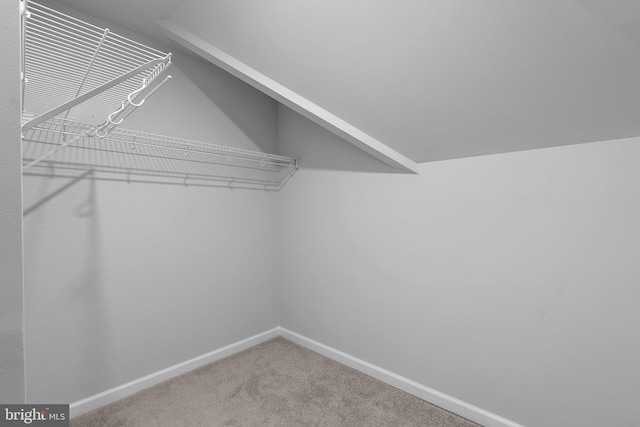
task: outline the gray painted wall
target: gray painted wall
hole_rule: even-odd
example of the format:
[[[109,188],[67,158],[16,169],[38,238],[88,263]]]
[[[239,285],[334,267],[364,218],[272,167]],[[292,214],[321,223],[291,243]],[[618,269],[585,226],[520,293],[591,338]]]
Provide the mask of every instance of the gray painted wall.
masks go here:
[[[29,212],[24,219],[27,398],[30,402],[70,403],[262,332],[278,325],[275,272],[276,220],[276,195],[270,192],[81,180],[57,192],[72,181],[68,179],[29,177],[24,178],[24,206]],[[125,128],[273,152],[276,146],[276,103],[215,67],[183,54],[175,53],[171,74],[175,77],[128,119]],[[136,40],[151,42],[134,35]]]
[[[340,151],[341,141],[287,109],[280,110],[280,147],[283,154],[317,150],[327,161],[325,167],[317,160],[311,168],[302,168],[278,195],[281,244],[282,326],[526,426],[638,426],[640,344],[637,339],[639,287],[640,203],[638,158],[640,150],[639,138],[423,164],[419,176],[367,172],[368,161]],[[357,172],[342,170],[348,161]],[[341,166],[329,159],[343,157]]]
[[[20,138],[20,74],[19,3],[15,1],[3,1],[0,16],[0,94],[0,144],[2,151],[0,158],[0,403],[23,403],[25,399],[23,310],[22,235],[21,157]]]

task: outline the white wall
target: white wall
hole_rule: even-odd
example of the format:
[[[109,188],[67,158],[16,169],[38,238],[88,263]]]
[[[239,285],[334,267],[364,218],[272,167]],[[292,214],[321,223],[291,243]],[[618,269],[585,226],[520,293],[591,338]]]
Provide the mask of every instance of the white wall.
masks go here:
[[[23,295],[22,249],[21,168],[20,131],[20,83],[19,2],[3,2],[0,18],[0,95],[0,144],[2,151],[0,158],[0,403],[23,403],[25,398],[24,373]]]
[[[279,194],[282,326],[526,426],[639,426],[640,343],[638,339],[640,284],[640,229],[639,138],[422,164],[420,176],[368,172],[367,161],[350,156],[353,172],[345,171],[348,157],[341,164],[312,162],[312,168],[303,167]],[[283,154],[325,150],[325,159],[343,156],[343,142],[287,109],[280,109],[280,147]]]
[[[43,178],[26,176],[24,182],[25,281],[27,398],[29,402],[73,402],[275,327],[279,324],[275,289],[276,195],[267,192],[133,183]],[[175,77],[127,120],[125,128],[273,152],[276,145],[276,103],[211,65],[176,52],[171,74]]]

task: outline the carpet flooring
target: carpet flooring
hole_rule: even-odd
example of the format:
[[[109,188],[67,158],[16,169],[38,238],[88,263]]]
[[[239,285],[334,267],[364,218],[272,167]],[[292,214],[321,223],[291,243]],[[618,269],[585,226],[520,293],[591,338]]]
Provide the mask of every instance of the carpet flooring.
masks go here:
[[[117,427],[272,426],[284,427],[313,426],[377,426],[470,427],[478,425],[368,376],[279,337],[164,382],[124,399],[72,419],[71,427]]]

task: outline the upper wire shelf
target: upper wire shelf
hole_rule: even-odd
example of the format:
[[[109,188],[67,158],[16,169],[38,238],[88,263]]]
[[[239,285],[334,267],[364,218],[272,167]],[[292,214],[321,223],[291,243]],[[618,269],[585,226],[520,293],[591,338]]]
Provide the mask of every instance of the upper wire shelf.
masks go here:
[[[64,150],[58,150],[52,155],[37,164],[39,172],[30,172],[36,175],[48,175],[55,171],[55,176],[60,176],[60,171],[88,171],[102,174],[104,179],[127,181],[159,182],[173,184],[255,189],[278,191],[297,170],[297,161],[289,157],[160,135],[117,128],[104,137],[85,134],[87,123],[69,119],[52,118],[29,129],[23,137],[23,164],[28,164],[41,156],[43,152],[49,152],[71,140],[75,141]]]
[[[32,1],[22,0],[22,130],[23,172],[32,175],[43,174],[76,178],[75,172],[84,171],[80,176],[103,179],[197,185],[278,190],[297,171],[297,161],[288,157],[118,128],[128,115],[143,104],[170,76],[163,77],[171,63],[171,54],[162,52]]]
[[[162,85],[171,76],[162,77],[171,63],[171,54],[165,53],[78,19],[32,1],[23,0],[21,4],[22,10],[22,110],[36,115],[23,123],[23,134],[31,128],[54,117],[63,118],[72,118],[86,122],[87,126],[83,131],[87,134],[107,135]]]

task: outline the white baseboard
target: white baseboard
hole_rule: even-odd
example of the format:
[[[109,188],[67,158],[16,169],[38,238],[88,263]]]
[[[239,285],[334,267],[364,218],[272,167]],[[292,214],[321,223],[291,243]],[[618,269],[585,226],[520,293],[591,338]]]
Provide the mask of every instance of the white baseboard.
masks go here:
[[[177,376],[277,337],[281,336],[304,347],[411,394],[444,409],[487,427],[523,427],[523,426],[480,408],[396,374],[282,327],[277,327],[272,329],[208,353],[159,371],[122,385],[70,404],[70,418],[75,417],[134,394],[142,390]]]
[[[279,336],[280,328],[277,327],[272,329],[213,351],[140,378],[122,385],[70,404],[70,417],[72,418],[134,394],[137,392],[182,374],[236,353]]]
[[[453,413],[487,427],[524,427],[509,420],[443,393],[391,372],[365,361],[320,343],[294,332],[281,327],[278,332],[282,337],[354,369],[413,395]]]

